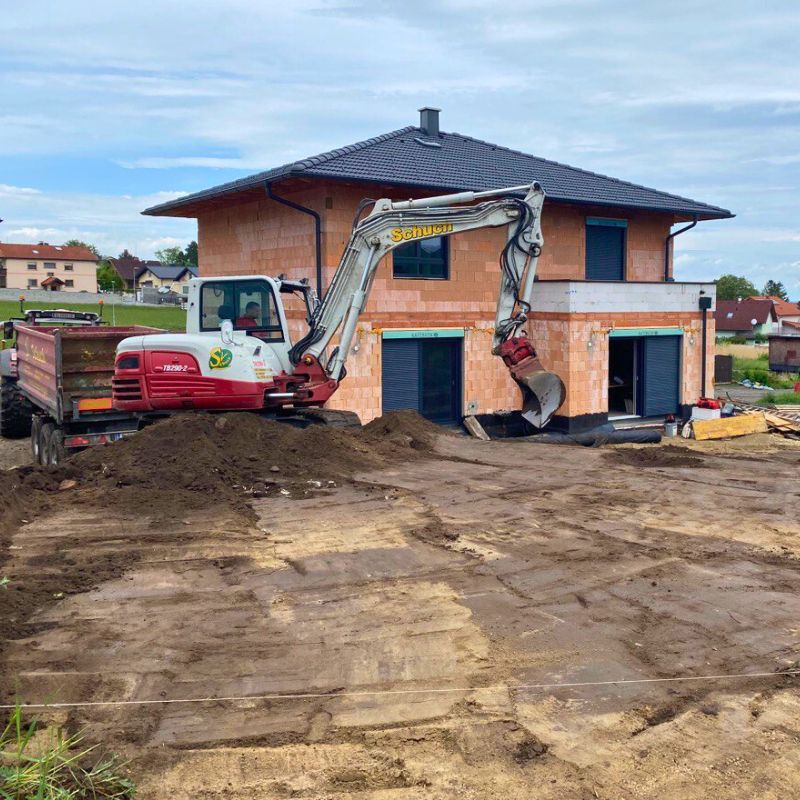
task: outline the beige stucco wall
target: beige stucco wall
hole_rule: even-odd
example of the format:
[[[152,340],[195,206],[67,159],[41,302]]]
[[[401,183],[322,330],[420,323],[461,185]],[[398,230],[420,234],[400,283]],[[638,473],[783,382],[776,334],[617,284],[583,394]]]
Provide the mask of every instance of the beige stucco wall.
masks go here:
[[[192,276],[187,272],[180,280],[166,279],[161,279],[149,270],[146,270],[139,278],[137,282],[137,287],[142,287],[146,285],[150,285],[155,288],[167,287],[179,294],[183,292],[183,287],[187,285]]]
[[[93,293],[97,291],[96,268],[97,262],[60,260],[47,260],[19,259],[5,258],[6,276],[6,287],[23,290],[35,287],[29,287],[28,281],[35,278],[37,282],[36,289],[42,289],[41,283],[50,273],[64,281],[71,280],[74,286],[63,285],[59,291],[70,292],[77,292],[84,291]],[[28,263],[37,265],[35,270],[28,270]],[[45,263],[54,264],[54,267],[45,268]],[[72,264],[72,270],[67,270],[65,266]]]

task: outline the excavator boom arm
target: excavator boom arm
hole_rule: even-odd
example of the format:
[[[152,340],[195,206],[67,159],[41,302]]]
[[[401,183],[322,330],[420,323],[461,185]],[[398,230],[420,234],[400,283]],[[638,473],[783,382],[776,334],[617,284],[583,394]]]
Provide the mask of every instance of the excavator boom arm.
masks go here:
[[[508,269],[503,270],[497,308],[494,348],[500,345],[498,339],[519,301],[528,306],[533,284],[537,260],[542,244],[540,221],[544,192],[538,184],[484,192],[470,192],[399,202],[384,199],[376,202],[371,213],[355,225],[331,284],[314,317],[310,334],[297,344],[296,357],[306,353],[320,358],[341,326],[343,326],[338,355],[330,359],[327,369],[331,378],[338,379],[357,320],[366,303],[380,260],[392,250],[410,241],[451,235],[480,228],[508,226],[510,239],[518,230],[517,244],[509,248]],[[520,200],[514,194],[526,191],[525,200]]]
[[[294,364],[307,357],[324,364],[327,375],[333,382],[341,379],[358,320],[366,304],[379,263],[391,250],[410,241],[447,236],[475,229],[507,226],[507,242],[501,254],[501,274],[492,351],[502,357],[526,395],[527,372],[543,373],[532,346],[514,335],[527,319],[538,259],[543,243],[540,221],[545,194],[538,182],[527,186],[518,186],[486,192],[468,192],[397,202],[387,199],[378,200],[369,215],[356,223],[327,293],[311,318],[309,333],[292,347],[291,358]],[[546,372],[553,380],[545,379],[550,397],[545,406],[534,398],[534,411],[529,418],[538,426],[546,423],[564,399],[563,385],[558,377]],[[323,362],[324,353],[340,329],[339,343],[327,361]]]

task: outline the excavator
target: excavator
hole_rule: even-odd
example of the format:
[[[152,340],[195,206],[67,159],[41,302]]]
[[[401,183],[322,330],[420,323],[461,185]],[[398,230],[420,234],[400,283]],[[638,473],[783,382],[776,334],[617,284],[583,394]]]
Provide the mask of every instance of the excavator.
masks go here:
[[[506,226],[509,235],[500,255],[501,276],[491,352],[503,360],[522,392],[522,415],[538,429],[545,426],[565,400],[565,386],[557,375],[544,369],[524,329],[530,309],[538,258],[542,250],[541,216],[545,194],[538,181],[533,184],[479,192],[470,191],[403,201],[365,199],[359,207],[347,245],[324,298],[318,299],[308,282],[258,275],[195,278],[189,284],[186,332],[130,336],[117,344],[112,390],[114,409],[139,414],[187,410],[255,410],[283,415],[299,415],[324,424],[344,425],[359,420],[353,413],[326,410],[324,406],[346,376],[346,362],[381,259],[397,247],[410,241],[448,236],[475,229]],[[297,295],[305,305],[307,332],[292,344],[282,296]]]

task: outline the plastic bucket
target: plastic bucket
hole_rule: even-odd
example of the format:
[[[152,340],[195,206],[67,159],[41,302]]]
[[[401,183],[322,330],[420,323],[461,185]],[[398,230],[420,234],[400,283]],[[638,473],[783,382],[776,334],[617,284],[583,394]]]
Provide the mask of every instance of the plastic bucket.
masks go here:
[[[677,422],[665,422],[664,427],[664,436],[668,438],[673,438],[677,436],[678,428]]]

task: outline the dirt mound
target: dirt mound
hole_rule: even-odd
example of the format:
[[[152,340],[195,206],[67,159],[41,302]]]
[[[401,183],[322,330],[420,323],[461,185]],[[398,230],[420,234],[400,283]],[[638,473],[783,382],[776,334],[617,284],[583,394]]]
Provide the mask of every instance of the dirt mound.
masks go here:
[[[395,412],[378,419],[359,430],[343,429],[316,425],[301,429],[245,413],[221,415],[200,414],[178,415],[152,425],[133,437],[107,447],[92,449],[76,456],[69,464],[70,475],[76,472],[82,485],[119,490],[118,502],[135,505],[144,502],[151,514],[172,513],[186,501],[193,507],[225,503],[241,509],[247,496],[268,496],[283,490],[295,497],[328,488],[359,471],[373,469],[430,452],[441,429],[413,412]]]
[[[666,467],[705,467],[706,465],[703,458],[689,453],[685,448],[673,445],[666,445],[659,447],[622,448],[606,453],[605,457],[610,459],[617,463],[623,463],[631,466],[647,468]]]
[[[362,438],[370,442],[389,442],[421,451],[431,451],[435,443],[436,437],[443,434],[451,435],[442,428],[422,417],[414,411],[404,410],[388,413],[371,421],[362,430]]]

